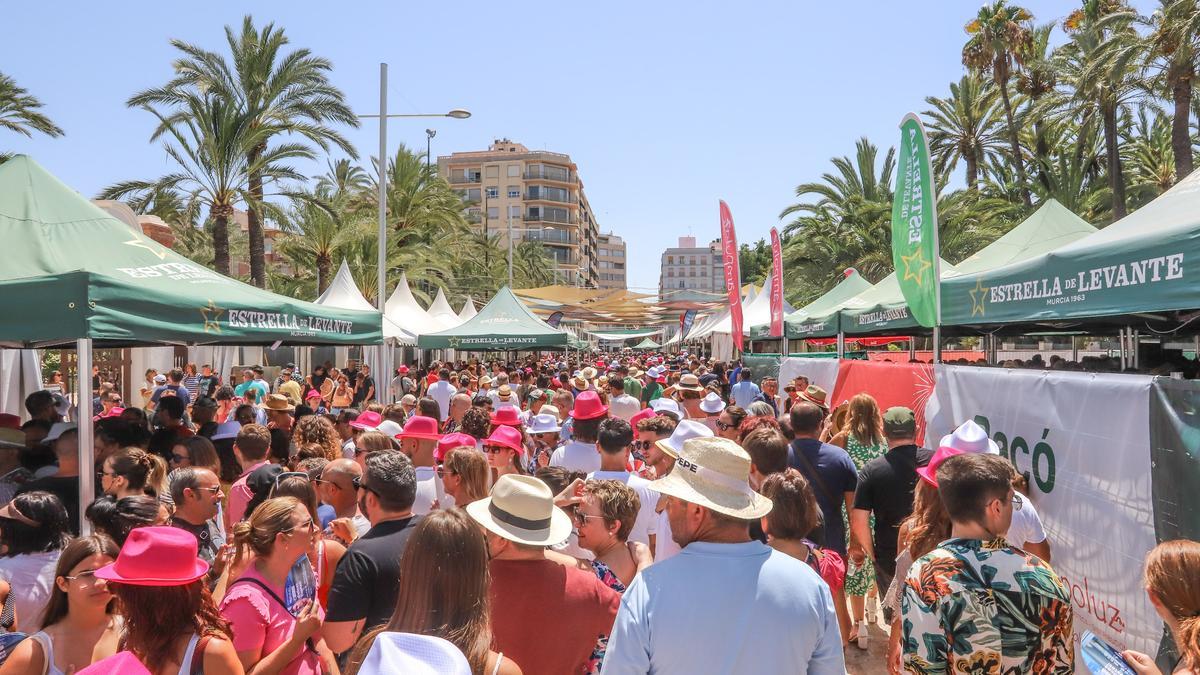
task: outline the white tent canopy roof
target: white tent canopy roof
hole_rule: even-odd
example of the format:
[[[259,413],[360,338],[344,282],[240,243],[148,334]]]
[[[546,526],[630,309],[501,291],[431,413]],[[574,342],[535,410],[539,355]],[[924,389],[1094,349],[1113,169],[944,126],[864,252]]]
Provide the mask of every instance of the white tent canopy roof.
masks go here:
[[[315,304],[350,310],[377,311],[376,307],[367,301],[355,284],[345,259],[343,260],[334,278],[321,296],[315,300]],[[415,334],[405,330],[384,314],[382,327],[384,339],[392,339],[405,344],[415,344]]]
[[[462,309],[458,314],[459,319],[464,322],[475,316],[478,313],[472,299],[468,296],[465,301]]]
[[[427,312],[432,318],[442,324],[444,328],[453,328],[461,325],[464,321],[453,310],[446,298],[443,289],[439,288],[436,296],[429,308]]]
[[[390,319],[406,331],[417,336],[439,332],[445,328],[422,308],[413,295],[407,281],[406,273],[402,273],[396,288],[386,302],[384,316]]]

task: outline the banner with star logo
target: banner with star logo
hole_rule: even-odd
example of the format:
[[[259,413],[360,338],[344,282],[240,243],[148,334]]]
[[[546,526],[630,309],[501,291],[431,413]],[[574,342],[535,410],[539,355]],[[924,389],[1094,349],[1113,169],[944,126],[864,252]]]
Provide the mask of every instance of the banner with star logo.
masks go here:
[[[937,226],[936,196],[927,137],[919,118],[910,112],[901,122],[901,138],[892,216],[892,249],[897,278],[912,317],[922,326],[935,327],[940,322],[939,253]]]

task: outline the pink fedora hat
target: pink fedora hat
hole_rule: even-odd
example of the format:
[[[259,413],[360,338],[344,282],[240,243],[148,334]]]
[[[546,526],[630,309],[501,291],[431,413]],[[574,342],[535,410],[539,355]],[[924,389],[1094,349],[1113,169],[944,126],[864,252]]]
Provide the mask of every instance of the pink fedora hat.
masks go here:
[[[583,391],[575,400],[570,415],[577,420],[587,420],[599,418],[605,416],[608,411],[608,407],[601,402],[598,393],[593,390]]]
[[[491,424],[515,427],[522,426],[518,411],[515,407],[509,406],[502,406],[491,415]]]
[[[521,440],[521,433],[517,428],[506,426],[498,426],[492,432],[487,439],[483,440],[483,446],[499,446],[511,449],[519,453],[523,451]]]
[[[438,431],[438,421],[432,418],[418,415],[410,418],[406,423],[402,431],[394,437],[399,439],[412,438],[430,440],[438,440],[443,437]]]
[[[917,468],[916,472],[920,478],[922,480],[934,487],[938,487],[936,475],[937,470],[944,461],[954,456],[966,453],[966,450],[948,446],[941,446],[934,454],[926,466]]]
[[[474,450],[476,447],[476,439],[468,434],[462,433],[452,433],[444,435],[439,441],[435,453],[435,461],[442,462],[447,454],[452,450],[461,447],[468,447]]]
[[[372,411],[364,411],[358,415],[355,421],[348,423],[351,427],[364,430],[374,431],[382,421],[382,417],[379,413]]]
[[[175,527],[165,526],[140,527],[131,531],[115,562],[95,570],[95,576],[111,582],[143,586],[176,586],[189,584],[203,577],[209,570],[209,564],[197,557],[198,543],[196,537],[189,532]]]

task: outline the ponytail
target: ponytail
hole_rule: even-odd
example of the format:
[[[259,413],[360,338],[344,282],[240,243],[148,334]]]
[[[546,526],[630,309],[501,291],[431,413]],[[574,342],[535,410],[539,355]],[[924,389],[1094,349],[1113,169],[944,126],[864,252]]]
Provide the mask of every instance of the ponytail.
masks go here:
[[[1193,615],[1179,619],[1179,625],[1176,648],[1186,666],[1194,672],[1200,664],[1200,615]]]

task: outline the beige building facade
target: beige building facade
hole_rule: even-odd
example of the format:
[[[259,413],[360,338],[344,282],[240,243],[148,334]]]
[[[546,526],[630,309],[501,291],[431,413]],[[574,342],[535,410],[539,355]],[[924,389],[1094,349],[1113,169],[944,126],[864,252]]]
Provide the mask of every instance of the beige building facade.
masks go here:
[[[714,240],[705,246],[698,246],[695,236],[678,237],[678,246],[666,249],[661,258],[659,292],[661,297],[676,299],[690,299],[692,292],[703,294],[708,293],[724,293],[725,287],[720,239]]]
[[[507,248],[511,229],[514,244],[527,240],[541,242],[555,261],[555,283],[588,287],[599,287],[598,227],[575,164],[567,154],[533,150],[507,139],[498,139],[485,151],[458,152],[438,158],[438,170],[468,204],[468,219],[487,235],[499,235],[501,247]]]
[[[626,244],[622,238],[613,234],[600,234],[597,239],[597,253],[599,273],[598,287],[602,289],[627,289],[627,249]]]

